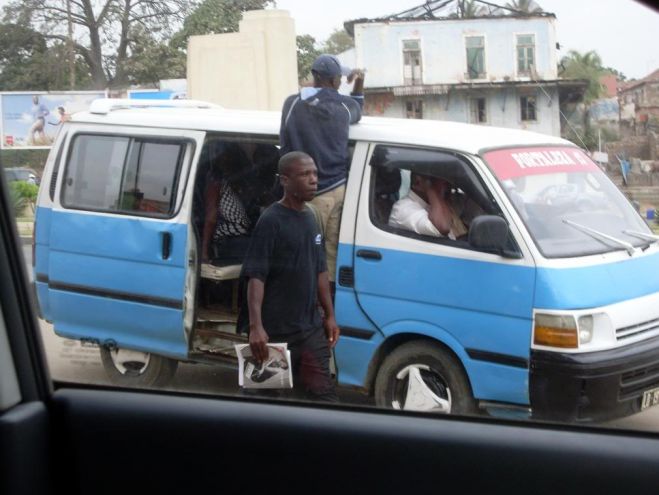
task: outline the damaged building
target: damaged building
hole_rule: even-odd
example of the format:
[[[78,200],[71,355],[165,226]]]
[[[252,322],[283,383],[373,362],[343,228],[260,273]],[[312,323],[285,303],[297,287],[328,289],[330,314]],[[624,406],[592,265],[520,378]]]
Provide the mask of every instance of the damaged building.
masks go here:
[[[619,96],[621,107],[626,109],[626,113],[620,118],[628,123],[635,130],[638,125],[643,129],[649,129],[659,132],[659,68],[642,79],[626,82],[621,86]]]
[[[345,23],[345,28],[355,41],[355,48],[341,56],[342,60],[367,69],[365,89],[365,110],[369,115],[447,120],[530,130],[557,136],[561,134],[560,106],[562,102],[582,99],[587,82],[579,80],[565,80],[558,77],[557,68],[558,56],[554,14],[545,12],[527,13],[478,1],[441,0],[428,2],[400,13],[378,18],[352,20]],[[465,9],[465,4],[469,4],[469,13]]]

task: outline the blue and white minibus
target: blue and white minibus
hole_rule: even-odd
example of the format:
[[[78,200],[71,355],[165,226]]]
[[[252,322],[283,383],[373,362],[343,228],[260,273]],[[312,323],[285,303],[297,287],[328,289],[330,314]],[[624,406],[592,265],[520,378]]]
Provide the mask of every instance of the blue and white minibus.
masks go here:
[[[508,411],[550,420],[597,421],[632,414],[659,403],[659,243],[644,219],[586,152],[567,140],[526,131],[438,121],[366,117],[350,130],[351,163],[341,221],[335,281],[335,306],[341,336],[334,352],[337,383],[369,393],[377,405],[396,409],[445,413]],[[240,191],[254,218],[276,198],[269,194],[275,180],[280,115],[274,112],[232,111],[190,100],[153,104],[100,99],[64,125],[48,157],[39,194],[35,226],[35,283],[42,318],[51,322],[57,335],[98,345],[105,369],[116,384],[150,386],[168,382],[180,361],[215,362],[231,358],[233,343],[247,340],[240,320],[244,306],[239,264],[218,264],[201,253],[204,214],[203,193],[212,164],[227,148],[240,148],[246,169]],[[468,232],[455,238],[420,234],[389,224],[393,204],[408,196],[414,175],[442,178],[450,184],[450,201]]]

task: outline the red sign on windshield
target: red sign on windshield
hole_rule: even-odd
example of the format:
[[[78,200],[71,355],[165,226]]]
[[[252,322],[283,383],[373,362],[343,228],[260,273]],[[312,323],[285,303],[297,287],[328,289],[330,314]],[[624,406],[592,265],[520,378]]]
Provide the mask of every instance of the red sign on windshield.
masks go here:
[[[580,149],[563,147],[545,147],[541,148],[521,148],[492,151],[484,154],[485,161],[500,180],[504,180],[517,177],[532,175],[548,174],[562,172],[589,172],[599,170],[598,166]]]

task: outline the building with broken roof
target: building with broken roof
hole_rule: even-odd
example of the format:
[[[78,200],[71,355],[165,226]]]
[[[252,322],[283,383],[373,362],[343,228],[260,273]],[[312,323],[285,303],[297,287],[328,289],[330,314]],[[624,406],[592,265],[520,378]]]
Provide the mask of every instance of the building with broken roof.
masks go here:
[[[652,127],[655,131],[659,130],[659,68],[642,79],[627,82],[622,85],[619,91],[619,97],[622,106],[629,109],[622,118],[624,120],[632,120],[636,125],[640,124],[643,127]]]
[[[482,1],[439,0],[430,2],[397,14],[380,18],[351,20],[345,23],[345,28],[355,39],[354,54],[345,54],[354,59],[355,66],[366,68],[366,112],[373,115],[458,121],[497,126],[527,129],[553,135],[561,135],[559,107],[562,100],[579,99],[583,94],[586,82],[559,79],[557,71],[558,56],[554,14],[544,12],[526,13]],[[471,12],[465,12],[466,3]]]

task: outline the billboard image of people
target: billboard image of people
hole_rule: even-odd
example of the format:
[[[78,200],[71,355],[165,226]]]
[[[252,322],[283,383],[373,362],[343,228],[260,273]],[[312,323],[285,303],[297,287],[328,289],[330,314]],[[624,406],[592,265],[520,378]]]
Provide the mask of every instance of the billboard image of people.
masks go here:
[[[1,126],[1,139],[0,146],[5,149],[47,148],[51,146],[62,124],[74,113],[88,110],[93,100],[106,97],[106,93],[102,90],[92,92],[32,93],[0,93],[0,106],[2,115]]]

